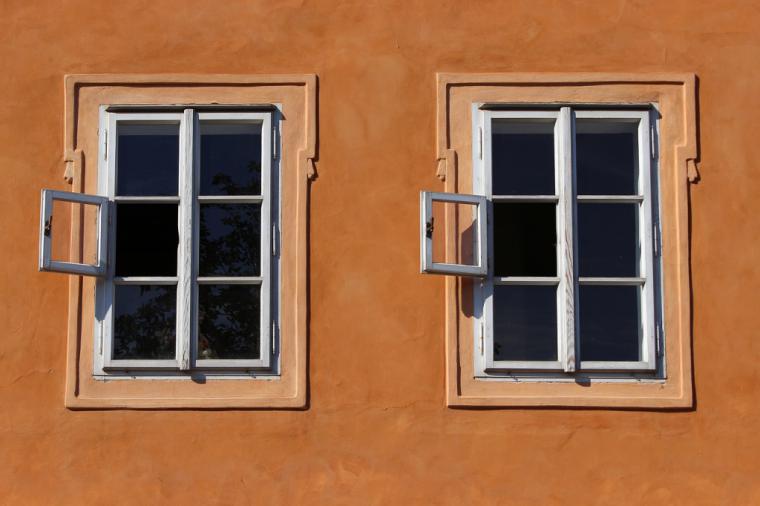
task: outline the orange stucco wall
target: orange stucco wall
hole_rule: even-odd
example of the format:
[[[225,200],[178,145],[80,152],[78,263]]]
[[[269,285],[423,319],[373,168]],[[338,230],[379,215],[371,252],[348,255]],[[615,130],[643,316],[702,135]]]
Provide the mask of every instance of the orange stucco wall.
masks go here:
[[[0,4],[0,325],[0,504],[158,503],[357,504],[760,504],[760,363],[758,293],[760,286],[760,184],[756,165],[760,155],[760,9],[751,1],[594,2],[324,1],[241,2],[154,1],[5,1]],[[444,188],[435,177],[435,76],[435,72],[547,71],[696,72],[699,77],[700,182],[691,188],[691,220],[695,409],[675,412],[553,409],[450,410],[444,400],[444,279],[418,274],[418,191]],[[64,73],[161,73],[316,73],[319,77],[318,179],[311,186],[310,223],[309,409],[300,411],[69,411],[64,406],[67,300],[67,276],[36,272],[39,191],[41,187],[67,188],[62,179]]]

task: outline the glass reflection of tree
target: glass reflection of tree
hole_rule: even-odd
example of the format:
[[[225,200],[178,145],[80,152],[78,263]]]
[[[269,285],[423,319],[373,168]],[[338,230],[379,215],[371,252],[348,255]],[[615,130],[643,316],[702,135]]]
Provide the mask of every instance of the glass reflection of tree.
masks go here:
[[[113,359],[170,359],[175,357],[176,299],[176,290],[174,286],[141,286],[121,286],[117,288],[116,304],[118,309],[120,304],[119,297],[124,297],[126,301],[120,306],[129,305],[132,299],[139,299],[139,305],[136,310],[122,314],[116,314]]]
[[[199,341],[199,359],[250,358],[259,358],[259,285],[200,285],[199,290]],[[260,276],[260,204],[208,204],[201,207],[199,233],[200,247],[200,276]],[[258,161],[251,161],[247,164],[248,176],[243,184],[239,184],[225,171],[216,171],[212,183],[225,195],[255,195],[259,193],[261,165]]]

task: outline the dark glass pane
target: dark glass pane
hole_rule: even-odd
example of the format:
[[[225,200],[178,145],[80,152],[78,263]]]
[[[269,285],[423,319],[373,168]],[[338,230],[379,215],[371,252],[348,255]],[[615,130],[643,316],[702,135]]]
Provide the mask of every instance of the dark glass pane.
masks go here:
[[[260,272],[261,228],[260,222],[261,204],[201,204],[200,209],[200,254],[199,276],[258,276]]]
[[[495,285],[493,296],[494,350],[494,360],[547,361],[557,360],[557,333],[556,286],[539,286]]]
[[[579,296],[581,361],[640,361],[639,347],[641,330],[640,313],[640,288],[636,286],[605,286],[581,285]]]
[[[176,324],[176,285],[116,285],[114,300],[114,318],[113,359],[171,359],[175,358]]]
[[[117,195],[126,196],[146,195],[155,196],[174,196],[178,195],[179,124],[135,123],[120,123],[118,127],[117,152]]]
[[[199,332],[198,359],[258,359],[260,355],[260,285],[199,285]]]
[[[578,203],[579,268],[580,276],[601,277],[634,277],[639,275],[638,204]]]
[[[233,123],[201,122],[200,173],[200,195],[256,195],[261,193],[261,123]]]
[[[628,195],[637,193],[637,125],[632,123],[618,123],[578,120],[576,134],[577,191],[578,195]]]
[[[116,276],[177,276],[178,223],[177,213],[179,207],[175,204],[131,204],[119,203],[117,207],[115,270]]]
[[[531,122],[508,120],[492,120],[492,195],[553,195],[555,190],[554,122]]]
[[[493,203],[494,225],[494,271],[496,276],[556,276],[556,205],[552,203],[502,203]]]

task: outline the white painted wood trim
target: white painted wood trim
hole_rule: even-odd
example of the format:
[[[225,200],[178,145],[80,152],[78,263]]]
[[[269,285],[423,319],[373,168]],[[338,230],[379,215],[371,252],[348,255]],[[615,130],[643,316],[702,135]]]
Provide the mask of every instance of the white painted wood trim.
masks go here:
[[[195,164],[194,149],[195,130],[196,124],[194,110],[186,109],[183,114],[183,120],[180,129],[179,181],[178,185],[180,201],[178,212],[178,224],[179,240],[177,264],[178,268],[178,273],[176,319],[177,328],[176,335],[176,355],[180,370],[185,371],[190,369],[191,352],[190,341],[192,334],[192,324],[194,313],[192,304],[193,278],[193,238],[192,229],[194,186],[193,168]]]
[[[487,274],[487,259],[488,243],[485,230],[487,202],[485,196],[423,191],[420,196],[421,208],[420,213],[421,273],[445,274],[461,276],[482,277]],[[475,219],[476,227],[474,241],[477,252],[475,256],[477,264],[473,265],[433,262],[433,240],[432,233],[428,234],[428,227],[434,227],[432,212],[432,204],[434,201],[475,205]],[[453,223],[452,230],[444,230],[448,233],[455,233],[457,225]]]
[[[107,251],[106,246],[108,215],[108,201],[106,197],[101,196],[54,190],[43,189],[41,193],[41,200],[38,267],[40,271],[56,272],[99,277],[104,275],[107,267]],[[60,201],[97,206],[96,241],[96,258],[94,264],[88,264],[56,260],[52,260],[52,242],[54,226],[53,215],[53,201]]]
[[[574,223],[574,133],[572,111],[569,107],[561,107],[555,131],[556,175],[556,190],[561,197],[557,207],[557,273],[561,279],[557,291],[558,353],[559,360],[565,372],[574,372],[576,368],[576,338],[575,302]]]

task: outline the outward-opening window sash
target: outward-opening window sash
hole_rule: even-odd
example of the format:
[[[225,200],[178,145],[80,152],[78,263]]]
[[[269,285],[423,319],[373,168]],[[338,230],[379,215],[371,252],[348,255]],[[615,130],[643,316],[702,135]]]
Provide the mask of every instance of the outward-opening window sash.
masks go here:
[[[475,372],[480,375],[547,373],[653,371],[656,367],[656,323],[654,257],[652,237],[655,225],[652,218],[653,203],[651,176],[651,135],[649,111],[641,110],[574,110],[568,106],[553,110],[484,110],[473,107],[473,146],[483,146],[474,150],[473,193],[485,195],[488,200],[487,213],[488,275],[474,289],[475,327]],[[640,361],[602,361],[582,360],[579,317],[580,309],[577,297],[581,286],[641,286],[640,315]],[[494,351],[494,288],[509,287],[556,287],[556,355],[554,360],[497,360]],[[639,275],[634,277],[581,277],[578,268],[578,204],[591,202],[623,204],[637,203]],[[578,119],[598,121],[600,125],[634,124],[637,132],[636,179],[636,195],[577,195],[576,128]],[[556,225],[556,272],[547,276],[500,276],[495,273],[495,246],[499,238],[509,243],[512,237],[498,238],[494,236],[494,207],[505,203],[554,205],[553,215]],[[494,122],[500,120],[514,121],[522,126],[543,125],[553,131],[554,157],[554,192],[527,193],[507,195],[494,193],[492,137]]]
[[[273,324],[271,316],[272,264],[272,231],[276,224],[272,217],[272,112],[201,112],[189,108],[181,112],[108,112],[104,106],[101,110],[98,193],[107,197],[112,207],[108,230],[108,250],[111,256],[104,277],[98,280],[96,291],[96,349],[94,355],[94,372],[98,374],[138,371],[185,371],[198,369],[217,370],[227,369],[242,370],[270,368],[272,358]],[[159,359],[113,359],[114,299],[116,286],[166,286],[176,288],[176,345],[173,358]],[[199,356],[198,342],[199,288],[208,284],[260,286],[259,359],[204,359]],[[261,125],[261,189],[257,195],[199,195],[200,179],[200,125],[202,121],[236,124],[256,123]],[[260,224],[260,271],[258,276],[199,276],[199,253],[200,205],[205,204],[254,204],[261,205]],[[118,276],[113,256],[116,249],[116,234],[118,219],[115,207],[119,204],[176,205],[178,242],[176,276]],[[118,129],[130,125],[174,125],[178,127],[179,143],[177,192],[172,195],[130,196],[117,194],[117,179]]]

